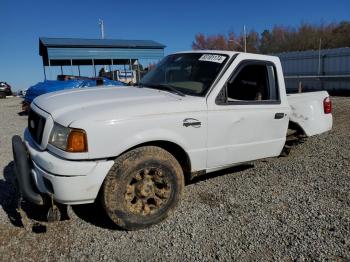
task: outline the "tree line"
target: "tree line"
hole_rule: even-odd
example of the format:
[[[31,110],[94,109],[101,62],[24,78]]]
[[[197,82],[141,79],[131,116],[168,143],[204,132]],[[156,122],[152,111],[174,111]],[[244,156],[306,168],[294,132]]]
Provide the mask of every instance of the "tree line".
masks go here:
[[[246,35],[246,46],[247,52],[267,54],[293,51],[316,50],[320,47],[323,49],[337,48],[342,47],[350,47],[350,21],[341,21],[343,22],[326,24],[315,25],[304,23],[297,27],[289,27],[277,25],[270,30],[265,30],[260,34],[254,30],[250,30]],[[227,35],[221,34],[207,36],[202,33],[197,34],[192,44],[193,50],[208,49],[227,50],[244,51],[244,33],[236,34],[230,31]]]

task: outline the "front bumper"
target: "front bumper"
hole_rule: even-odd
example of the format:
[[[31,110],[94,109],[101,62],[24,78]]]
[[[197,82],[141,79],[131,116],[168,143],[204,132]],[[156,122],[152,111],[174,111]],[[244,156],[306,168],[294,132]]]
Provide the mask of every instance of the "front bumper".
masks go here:
[[[40,205],[44,204],[44,200],[41,194],[38,193],[33,186],[30,177],[30,161],[25,147],[20,137],[16,135],[12,139],[12,144],[14,161],[15,173],[17,180],[17,184],[19,187],[22,196],[27,200],[35,204]]]
[[[22,194],[25,199],[36,204],[41,204],[43,201],[41,195],[48,194],[53,197],[55,201],[64,204],[75,204],[92,203],[96,198],[100,188],[107,173],[114,163],[112,160],[97,160],[89,161],[67,160],[56,156],[47,151],[40,150],[35,144],[27,129],[24,135],[24,143],[19,136],[14,136],[12,141],[16,175],[19,187]]]

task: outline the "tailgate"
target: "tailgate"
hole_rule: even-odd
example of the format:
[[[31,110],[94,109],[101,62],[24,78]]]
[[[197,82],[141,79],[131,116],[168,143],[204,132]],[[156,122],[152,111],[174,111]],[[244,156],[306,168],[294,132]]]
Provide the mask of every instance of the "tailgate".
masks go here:
[[[332,113],[324,113],[324,100],[329,96],[328,92],[324,91],[320,91],[318,92],[313,92],[293,94],[288,94],[287,97],[291,109],[290,120],[291,121],[299,125],[303,130],[307,136],[310,136],[322,133],[331,130],[332,126]]]

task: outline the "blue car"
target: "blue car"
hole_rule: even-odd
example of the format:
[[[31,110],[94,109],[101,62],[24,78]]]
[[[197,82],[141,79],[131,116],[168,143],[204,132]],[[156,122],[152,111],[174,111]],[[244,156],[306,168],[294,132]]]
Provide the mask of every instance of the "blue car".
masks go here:
[[[61,81],[55,80],[47,80],[36,84],[28,88],[25,95],[23,104],[29,105],[35,98],[39,96],[47,93],[52,92],[69,89],[80,88],[100,86],[124,86],[125,84],[119,81],[111,80],[107,78],[101,78],[97,79],[78,79]]]

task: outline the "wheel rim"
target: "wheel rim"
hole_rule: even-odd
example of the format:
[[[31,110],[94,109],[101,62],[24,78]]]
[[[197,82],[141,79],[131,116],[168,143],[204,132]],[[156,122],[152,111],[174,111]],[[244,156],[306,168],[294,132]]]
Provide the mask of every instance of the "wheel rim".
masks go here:
[[[125,199],[127,209],[132,213],[139,215],[146,216],[151,215],[155,213],[160,209],[165,206],[169,199],[171,194],[171,185],[167,177],[162,169],[155,167],[151,167],[142,169],[135,173],[132,177],[126,188]]]

